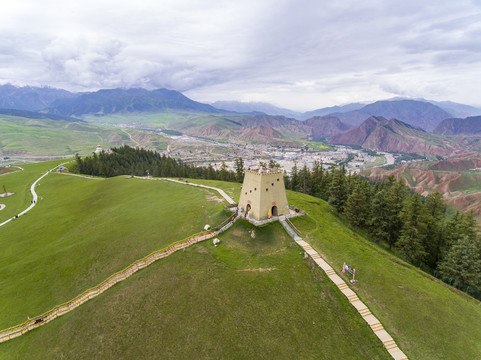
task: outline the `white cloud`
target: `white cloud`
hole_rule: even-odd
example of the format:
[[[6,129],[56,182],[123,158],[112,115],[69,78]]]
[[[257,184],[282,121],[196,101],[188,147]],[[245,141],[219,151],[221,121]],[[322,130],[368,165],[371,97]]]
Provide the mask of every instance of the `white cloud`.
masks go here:
[[[222,99],[252,99],[272,102],[278,105],[303,110],[353,101],[372,100],[398,95],[430,97],[450,97],[459,101],[478,101],[471,92],[481,86],[481,78],[475,75],[480,67],[481,5],[465,0],[455,1],[374,0],[314,1],[275,0],[215,1],[175,0],[163,1],[145,0],[135,3],[112,1],[51,1],[19,0],[9,3],[0,14],[0,82],[56,86],[74,90],[92,90],[109,87],[166,87],[183,91],[201,101],[212,101]]]

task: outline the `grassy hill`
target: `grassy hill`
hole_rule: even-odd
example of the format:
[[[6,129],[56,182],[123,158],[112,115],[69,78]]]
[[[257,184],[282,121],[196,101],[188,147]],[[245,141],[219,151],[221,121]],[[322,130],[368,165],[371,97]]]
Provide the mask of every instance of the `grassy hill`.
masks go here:
[[[277,223],[258,229],[242,221],[221,237],[222,245],[216,248],[209,242],[197,245],[158,262],[88,303],[47,325],[22,337],[0,345],[0,358],[156,358],[274,358],[315,357],[323,353],[327,359],[336,357],[385,359],[389,356],[368,327],[332,284],[319,272],[310,270],[299,249]],[[0,263],[0,327],[4,328],[23,321],[73,297],[85,289],[100,282],[111,274],[152,251],[198,231],[206,223],[220,223],[225,217],[223,206],[214,192],[167,182],[120,178],[104,180],[89,180],[68,175],[49,174],[36,191],[45,198],[28,214],[2,228]],[[18,181],[28,185],[37,174],[53,164],[36,164],[22,172],[5,176],[16,176]]]
[[[97,144],[101,144],[104,148],[126,144],[136,146],[136,142],[130,139],[129,135],[120,129],[86,123],[46,119],[34,119],[0,114],[0,155],[6,156],[19,155],[73,155],[77,153],[84,154],[92,153]],[[159,150],[165,149],[167,145],[160,136],[150,133],[137,135],[143,146]],[[130,130],[134,135],[141,132]]]
[[[354,309],[320,271],[310,269],[299,249],[277,223],[256,229],[242,220],[221,236],[221,244],[215,248],[210,241],[196,245],[157,262],[70,313],[17,339],[0,345],[0,358],[243,358],[265,358],[388,359],[389,355]],[[1,229],[0,327],[4,328],[22,321],[72,297],[153,250],[198,231],[206,223],[220,223],[225,215],[215,193],[174,183],[121,178],[105,180],[88,180],[71,176],[51,174],[44,179],[36,192],[45,197],[32,212]],[[481,307],[479,302],[457,292],[389,254],[345,226],[324,201],[303,194],[288,192],[289,203],[306,210],[308,216],[292,220],[304,234],[304,238],[337,270],[346,262],[356,269],[356,292],[390,333],[410,359],[475,359],[481,352]],[[223,188],[236,199],[241,184],[203,181],[207,184]],[[27,184],[34,176],[24,172],[4,176],[13,176]]]

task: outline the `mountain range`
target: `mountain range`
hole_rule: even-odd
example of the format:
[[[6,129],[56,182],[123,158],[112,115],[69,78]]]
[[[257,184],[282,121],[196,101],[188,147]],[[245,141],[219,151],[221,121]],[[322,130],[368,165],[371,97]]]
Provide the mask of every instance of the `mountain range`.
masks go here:
[[[468,117],[464,119],[458,118],[452,118],[443,120],[432,132],[436,134],[449,135],[479,135],[481,132],[481,116],[474,116],[472,117]]]
[[[55,100],[47,110],[50,113],[68,116],[79,116],[87,114],[91,114],[99,116],[116,113],[143,112],[161,112],[176,109],[174,110],[192,111],[210,113],[222,113],[223,111],[216,109],[210,105],[197,102],[190,99],[177,91],[164,89],[159,89],[150,91],[145,89],[135,88],[130,89],[111,89],[101,90],[91,93],[85,93],[73,98]]]
[[[159,89],[155,90],[137,89],[103,89],[95,92],[73,93],[65,90],[46,87],[18,87],[8,84],[0,86],[0,108],[47,112],[65,116],[100,115],[128,112],[158,112],[174,110],[193,111],[207,113],[230,113],[280,115],[299,120],[305,120],[315,116],[336,116],[344,123],[356,126],[370,116],[382,116],[386,118],[395,118],[415,126],[419,126],[428,131],[433,130],[443,119],[479,115],[481,115],[481,109],[466,105],[447,101],[441,102],[428,101],[423,99],[413,100],[398,98],[379,101],[369,104],[353,103],[340,106],[327,107],[303,113],[261,102],[255,102],[219,101],[209,105],[192,100],[175,90]]]
[[[334,136],[330,142],[333,144],[361,146],[361,147],[373,150],[395,152],[413,153],[445,156],[452,155],[460,151],[464,151],[467,145],[460,141],[450,141],[442,136],[428,133],[420,128],[416,128],[399,120],[393,119],[388,120],[382,117],[371,116],[367,119],[359,126]]]
[[[436,105],[425,100],[394,99],[379,101],[367,105],[356,103],[332,107],[301,113],[263,103],[217,102],[211,105],[192,100],[177,91],[164,89],[150,90],[137,88],[127,89],[105,89],[93,92],[73,93],[60,89],[12,86],[7,84],[0,87],[0,114],[29,118],[74,121],[84,119],[93,122],[103,122],[106,116],[114,115],[112,122],[145,124],[155,128],[179,131],[190,135],[208,137],[223,140],[279,141],[283,142],[301,139],[319,139],[332,136],[332,144],[357,145],[375,150],[424,153],[443,156],[459,148],[442,136],[426,133],[430,130],[442,135],[476,134],[481,132],[481,116],[459,119],[441,107],[449,108],[456,113],[473,113],[476,108],[450,102],[441,102]],[[284,115],[269,115],[264,112],[280,113]]]

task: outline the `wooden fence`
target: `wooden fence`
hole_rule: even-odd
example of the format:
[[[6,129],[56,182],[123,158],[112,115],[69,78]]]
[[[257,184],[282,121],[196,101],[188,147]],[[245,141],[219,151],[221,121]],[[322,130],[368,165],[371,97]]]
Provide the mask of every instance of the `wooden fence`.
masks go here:
[[[22,335],[65,314],[91,299],[99,295],[121,281],[126,279],[136,272],[148,266],[157,260],[166,257],[175,252],[198,242],[206,240],[215,236],[215,232],[207,231],[201,233],[195,234],[183,240],[176,242],[161,250],[155,251],[130,265],[126,268],[112,275],[101,283],[96,286],[85,291],[73,299],[63,304],[57,306],[43,314],[28,320],[21,324],[9,328],[0,332],[0,343],[7,341]]]

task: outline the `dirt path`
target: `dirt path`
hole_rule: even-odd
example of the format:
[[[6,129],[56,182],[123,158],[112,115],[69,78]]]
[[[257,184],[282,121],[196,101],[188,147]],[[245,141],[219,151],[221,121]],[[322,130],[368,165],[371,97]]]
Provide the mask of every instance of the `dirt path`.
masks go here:
[[[121,128],[121,131],[125,133],[129,136],[130,140],[135,143],[137,147],[140,147],[140,143],[134,139],[133,138],[131,134],[127,131],[125,129]]]

